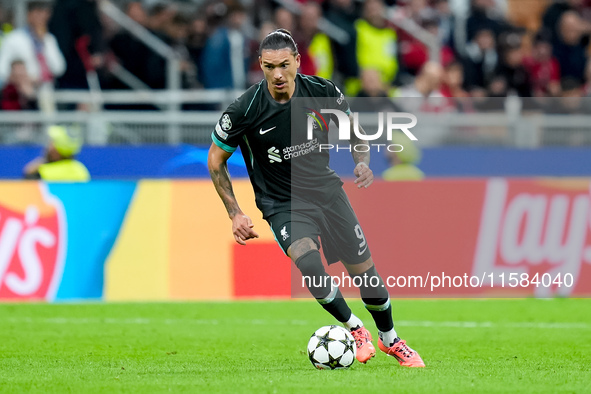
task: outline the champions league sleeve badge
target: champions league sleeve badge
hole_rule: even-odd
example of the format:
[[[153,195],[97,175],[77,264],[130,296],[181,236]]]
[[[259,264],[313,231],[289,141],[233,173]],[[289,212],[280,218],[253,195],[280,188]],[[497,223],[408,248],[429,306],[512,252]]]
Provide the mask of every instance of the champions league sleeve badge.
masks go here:
[[[221,126],[224,131],[227,131],[231,129],[232,125],[232,123],[228,114],[224,114],[221,120]]]

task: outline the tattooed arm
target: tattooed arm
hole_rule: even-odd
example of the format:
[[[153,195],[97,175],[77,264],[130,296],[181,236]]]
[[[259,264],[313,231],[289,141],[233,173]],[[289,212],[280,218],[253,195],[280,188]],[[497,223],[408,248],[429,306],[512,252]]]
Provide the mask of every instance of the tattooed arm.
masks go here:
[[[232,221],[232,231],[236,242],[242,245],[246,245],[245,241],[254,238],[258,238],[258,234],[253,229],[254,226],[250,218],[242,212],[235,197],[227,166],[227,161],[231,154],[212,143],[208,156],[208,168],[216,190],[222,201],[223,202],[229,217]]]
[[[352,114],[349,117],[351,128],[351,148],[353,159],[356,165],[354,171],[354,175],[358,178],[354,181],[358,188],[366,188],[370,186],[374,179],[373,172],[369,167],[370,159],[370,147],[367,141],[360,138],[354,132],[353,127],[354,123]],[[359,124],[359,132],[364,135],[366,134]]]

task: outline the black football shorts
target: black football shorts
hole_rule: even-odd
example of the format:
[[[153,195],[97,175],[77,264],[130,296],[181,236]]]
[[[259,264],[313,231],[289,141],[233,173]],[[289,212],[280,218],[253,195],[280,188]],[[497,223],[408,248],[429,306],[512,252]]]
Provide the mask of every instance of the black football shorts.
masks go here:
[[[349,264],[359,264],[370,258],[371,254],[368,247],[367,241],[354,211],[344,190],[342,188],[332,205],[321,207],[314,204],[307,204],[303,207],[274,214],[267,218],[276,240],[286,255],[291,243],[299,239],[307,237],[312,239],[323,252],[328,264],[332,264],[339,261]]]

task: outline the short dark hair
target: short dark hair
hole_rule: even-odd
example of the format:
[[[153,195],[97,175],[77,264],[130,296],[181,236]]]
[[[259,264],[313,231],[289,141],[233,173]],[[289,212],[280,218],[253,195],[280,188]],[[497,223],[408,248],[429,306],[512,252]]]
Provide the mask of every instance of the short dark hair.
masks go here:
[[[23,60],[19,58],[20,59],[16,59],[11,62],[11,68],[17,65],[25,65],[25,64],[24,60]]]
[[[582,88],[583,84],[581,80],[577,78],[571,77],[563,77],[560,82],[562,91],[570,91]]]
[[[552,35],[550,31],[544,28],[543,28],[539,31],[538,31],[534,37],[534,41],[533,39],[534,44],[545,43],[551,44],[552,42]]]
[[[177,13],[173,18],[171,22],[172,25],[176,25],[187,26],[190,24],[189,18],[184,15],[180,13]]]
[[[35,10],[44,9],[50,9],[52,5],[50,1],[44,0],[46,1],[40,0],[38,1],[31,1],[27,3],[27,12],[30,12]]]
[[[290,49],[293,55],[295,56],[299,53],[297,47],[297,45],[294,40],[293,37],[289,31],[285,29],[276,29],[265,37],[261,43],[259,47],[259,55],[261,55],[263,50],[271,50]]]
[[[157,3],[150,7],[148,11],[148,15],[151,17],[152,16],[158,15],[165,11],[169,9],[170,5],[163,3]]]

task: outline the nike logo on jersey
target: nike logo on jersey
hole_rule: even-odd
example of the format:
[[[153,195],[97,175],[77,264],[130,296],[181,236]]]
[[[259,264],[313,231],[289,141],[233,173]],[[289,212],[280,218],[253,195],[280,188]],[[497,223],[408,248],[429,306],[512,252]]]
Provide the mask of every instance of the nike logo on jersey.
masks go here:
[[[266,130],[264,130],[261,128],[260,130],[260,134],[263,135],[270,131],[271,131],[277,127],[275,126]]]

